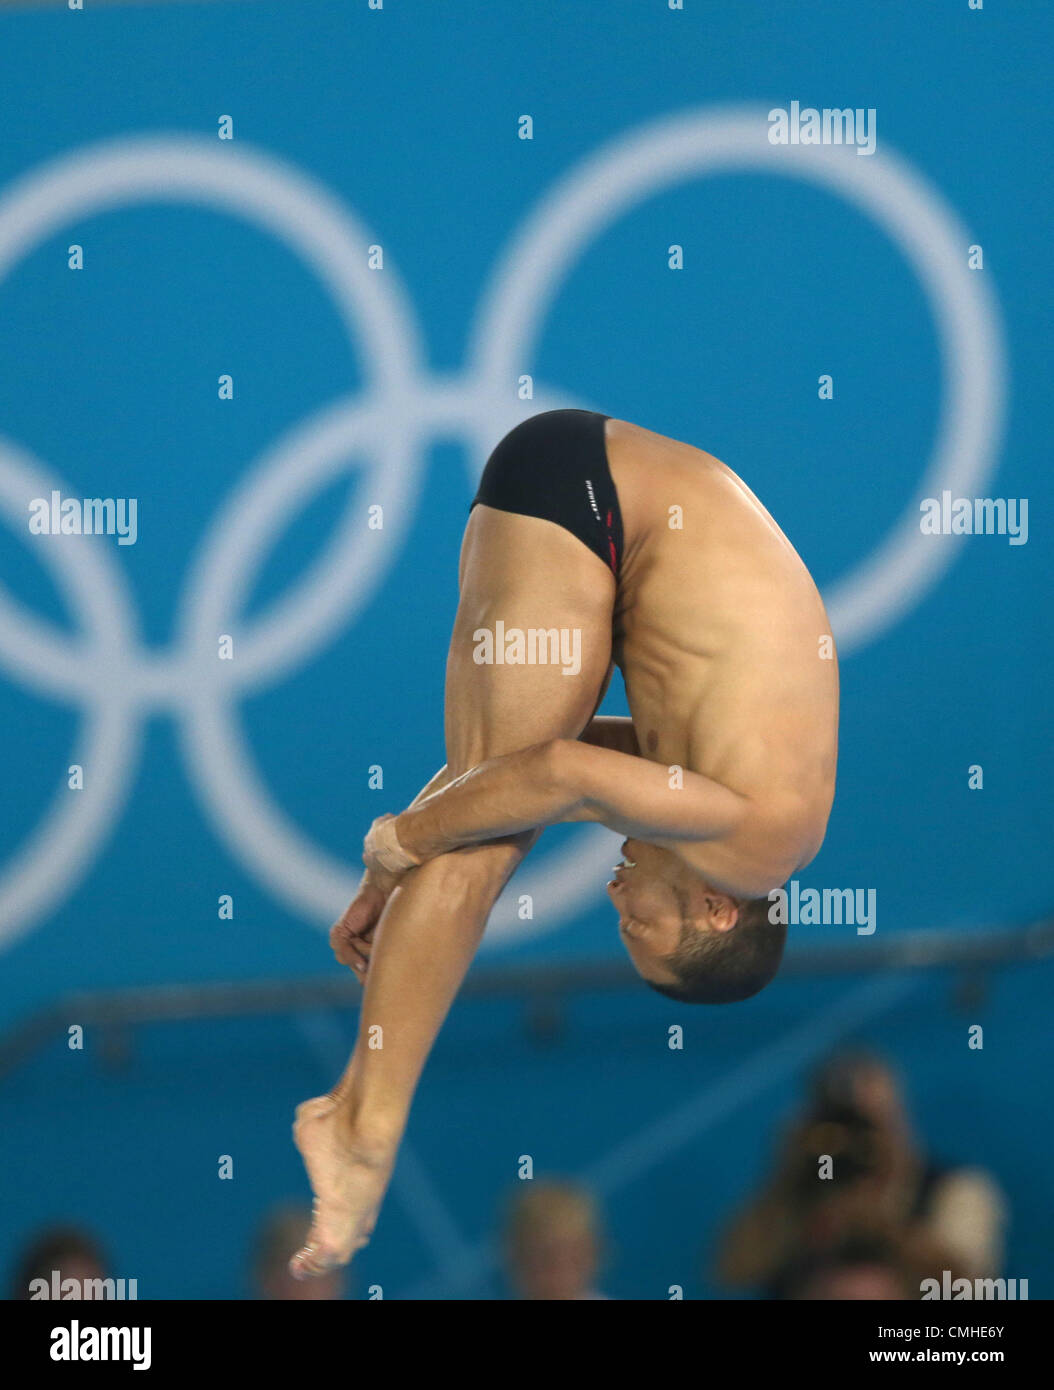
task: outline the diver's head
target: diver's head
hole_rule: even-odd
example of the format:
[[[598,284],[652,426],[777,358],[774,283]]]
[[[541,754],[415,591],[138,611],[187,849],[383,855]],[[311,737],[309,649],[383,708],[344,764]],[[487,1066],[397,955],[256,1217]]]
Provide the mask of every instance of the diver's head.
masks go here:
[[[787,927],[769,921],[770,898],[739,899],[711,886],[670,851],[631,838],[623,846],[624,857],[607,889],[618,912],[620,935],[637,972],[653,989],[682,1002],[717,1003],[741,1001],[760,991],[775,976],[782,958]]]

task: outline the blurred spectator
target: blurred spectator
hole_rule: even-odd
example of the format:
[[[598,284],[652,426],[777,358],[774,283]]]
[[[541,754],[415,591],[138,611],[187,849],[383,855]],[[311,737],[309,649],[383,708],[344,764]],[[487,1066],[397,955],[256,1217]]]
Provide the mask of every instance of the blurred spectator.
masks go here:
[[[1001,1264],[1005,1208],[999,1188],[984,1171],[936,1163],[923,1153],[912,1133],[900,1087],[889,1066],[871,1054],[853,1053],[836,1056],[817,1071],[804,1113],[791,1127],[770,1179],[727,1229],[718,1256],[718,1277],[727,1285],[754,1288],[778,1297],[776,1287],[799,1261],[818,1261],[823,1267],[827,1287],[850,1288],[854,1282],[835,1258],[840,1247],[854,1239],[888,1241],[927,1253],[924,1267],[914,1261],[915,1289],[904,1296],[918,1297],[917,1283],[948,1268],[958,1277],[995,1277]],[[832,1176],[823,1179],[818,1168],[821,1154],[832,1158]]]
[[[12,1300],[30,1300],[34,1293],[31,1287],[33,1280],[45,1280],[50,1298],[56,1287],[60,1288],[63,1300],[93,1299],[97,1288],[102,1298],[101,1283],[106,1277],[106,1260],[100,1245],[90,1233],[81,1228],[70,1225],[53,1227],[40,1232],[26,1248],[17,1264],[10,1296]],[[70,1280],[76,1281],[75,1286],[64,1282]]]
[[[856,1238],[845,1242],[823,1255],[792,1262],[774,1282],[771,1292],[774,1298],[792,1300],[908,1300],[917,1296],[912,1284],[912,1274],[893,1242],[876,1239]]]
[[[923,1237],[855,1233],[846,1236],[824,1252],[791,1259],[772,1281],[769,1292],[774,1299],[828,1301],[857,1300],[920,1300],[923,1281],[944,1257],[944,1252]]]
[[[567,1181],[527,1181],[510,1204],[504,1233],[507,1274],[518,1298],[526,1300],[585,1300],[606,1298],[594,1286],[599,1266],[603,1240],[595,1202],[586,1190]]]
[[[263,1300],[293,1301],[308,1300],[338,1300],[345,1297],[344,1271],[338,1268],[311,1280],[297,1281],[288,1271],[288,1261],[303,1244],[311,1223],[311,1209],[301,1204],[289,1204],[274,1208],[264,1218],[257,1232],[252,1263],[253,1297]]]

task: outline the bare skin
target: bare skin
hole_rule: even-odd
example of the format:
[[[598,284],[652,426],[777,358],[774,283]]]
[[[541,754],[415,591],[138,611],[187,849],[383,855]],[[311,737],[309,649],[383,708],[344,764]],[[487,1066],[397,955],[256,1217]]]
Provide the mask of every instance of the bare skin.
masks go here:
[[[307,1244],[290,1265],[299,1278],[346,1262],[371,1234],[424,1062],[475,952],[493,902],[545,824],[595,820],[629,837],[609,892],[618,910],[621,936],[639,973],[660,984],[674,979],[664,961],[676,944],[686,914],[699,931],[732,931],[740,904],[777,888],[815,856],[823,839],[834,793],[839,682],[827,615],[809,572],[760,502],[726,466],[702,451],[620,420],[606,421],[606,446],[622,512],[625,545],[618,587],[604,563],[571,534],[553,523],[478,506],[471,513],[462,550],[460,601],[448,658],[446,698],[447,765],[394,824],[400,842],[421,867],[392,874],[370,859],[360,892],[330,934],[333,950],[366,981],[357,1046],[335,1091],[299,1107],[293,1133],[315,1191],[315,1219]],[[558,665],[480,665],[472,660],[473,634],[502,620],[509,627],[579,629],[582,669],[569,678]],[[614,660],[623,672],[632,719],[596,719]]]

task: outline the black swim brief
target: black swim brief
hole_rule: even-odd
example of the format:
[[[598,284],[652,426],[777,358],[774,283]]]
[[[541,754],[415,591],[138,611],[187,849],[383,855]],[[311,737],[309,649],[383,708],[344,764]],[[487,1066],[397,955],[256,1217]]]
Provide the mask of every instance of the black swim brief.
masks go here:
[[[605,414],[580,409],[557,409],[534,415],[516,425],[494,448],[484,469],[472,507],[479,503],[496,509],[553,521],[577,537],[611,569],[617,580],[623,551],[623,530],[618,498],[609,468],[604,437]]]

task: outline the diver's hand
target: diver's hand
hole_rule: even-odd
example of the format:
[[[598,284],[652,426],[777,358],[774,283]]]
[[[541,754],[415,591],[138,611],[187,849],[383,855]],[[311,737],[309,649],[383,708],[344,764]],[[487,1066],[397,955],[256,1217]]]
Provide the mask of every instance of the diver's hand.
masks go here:
[[[330,931],[330,945],[338,961],[352,969],[361,981],[365,980],[375,929],[395,883],[387,883],[383,877],[379,879],[367,869],[355,897]]]

